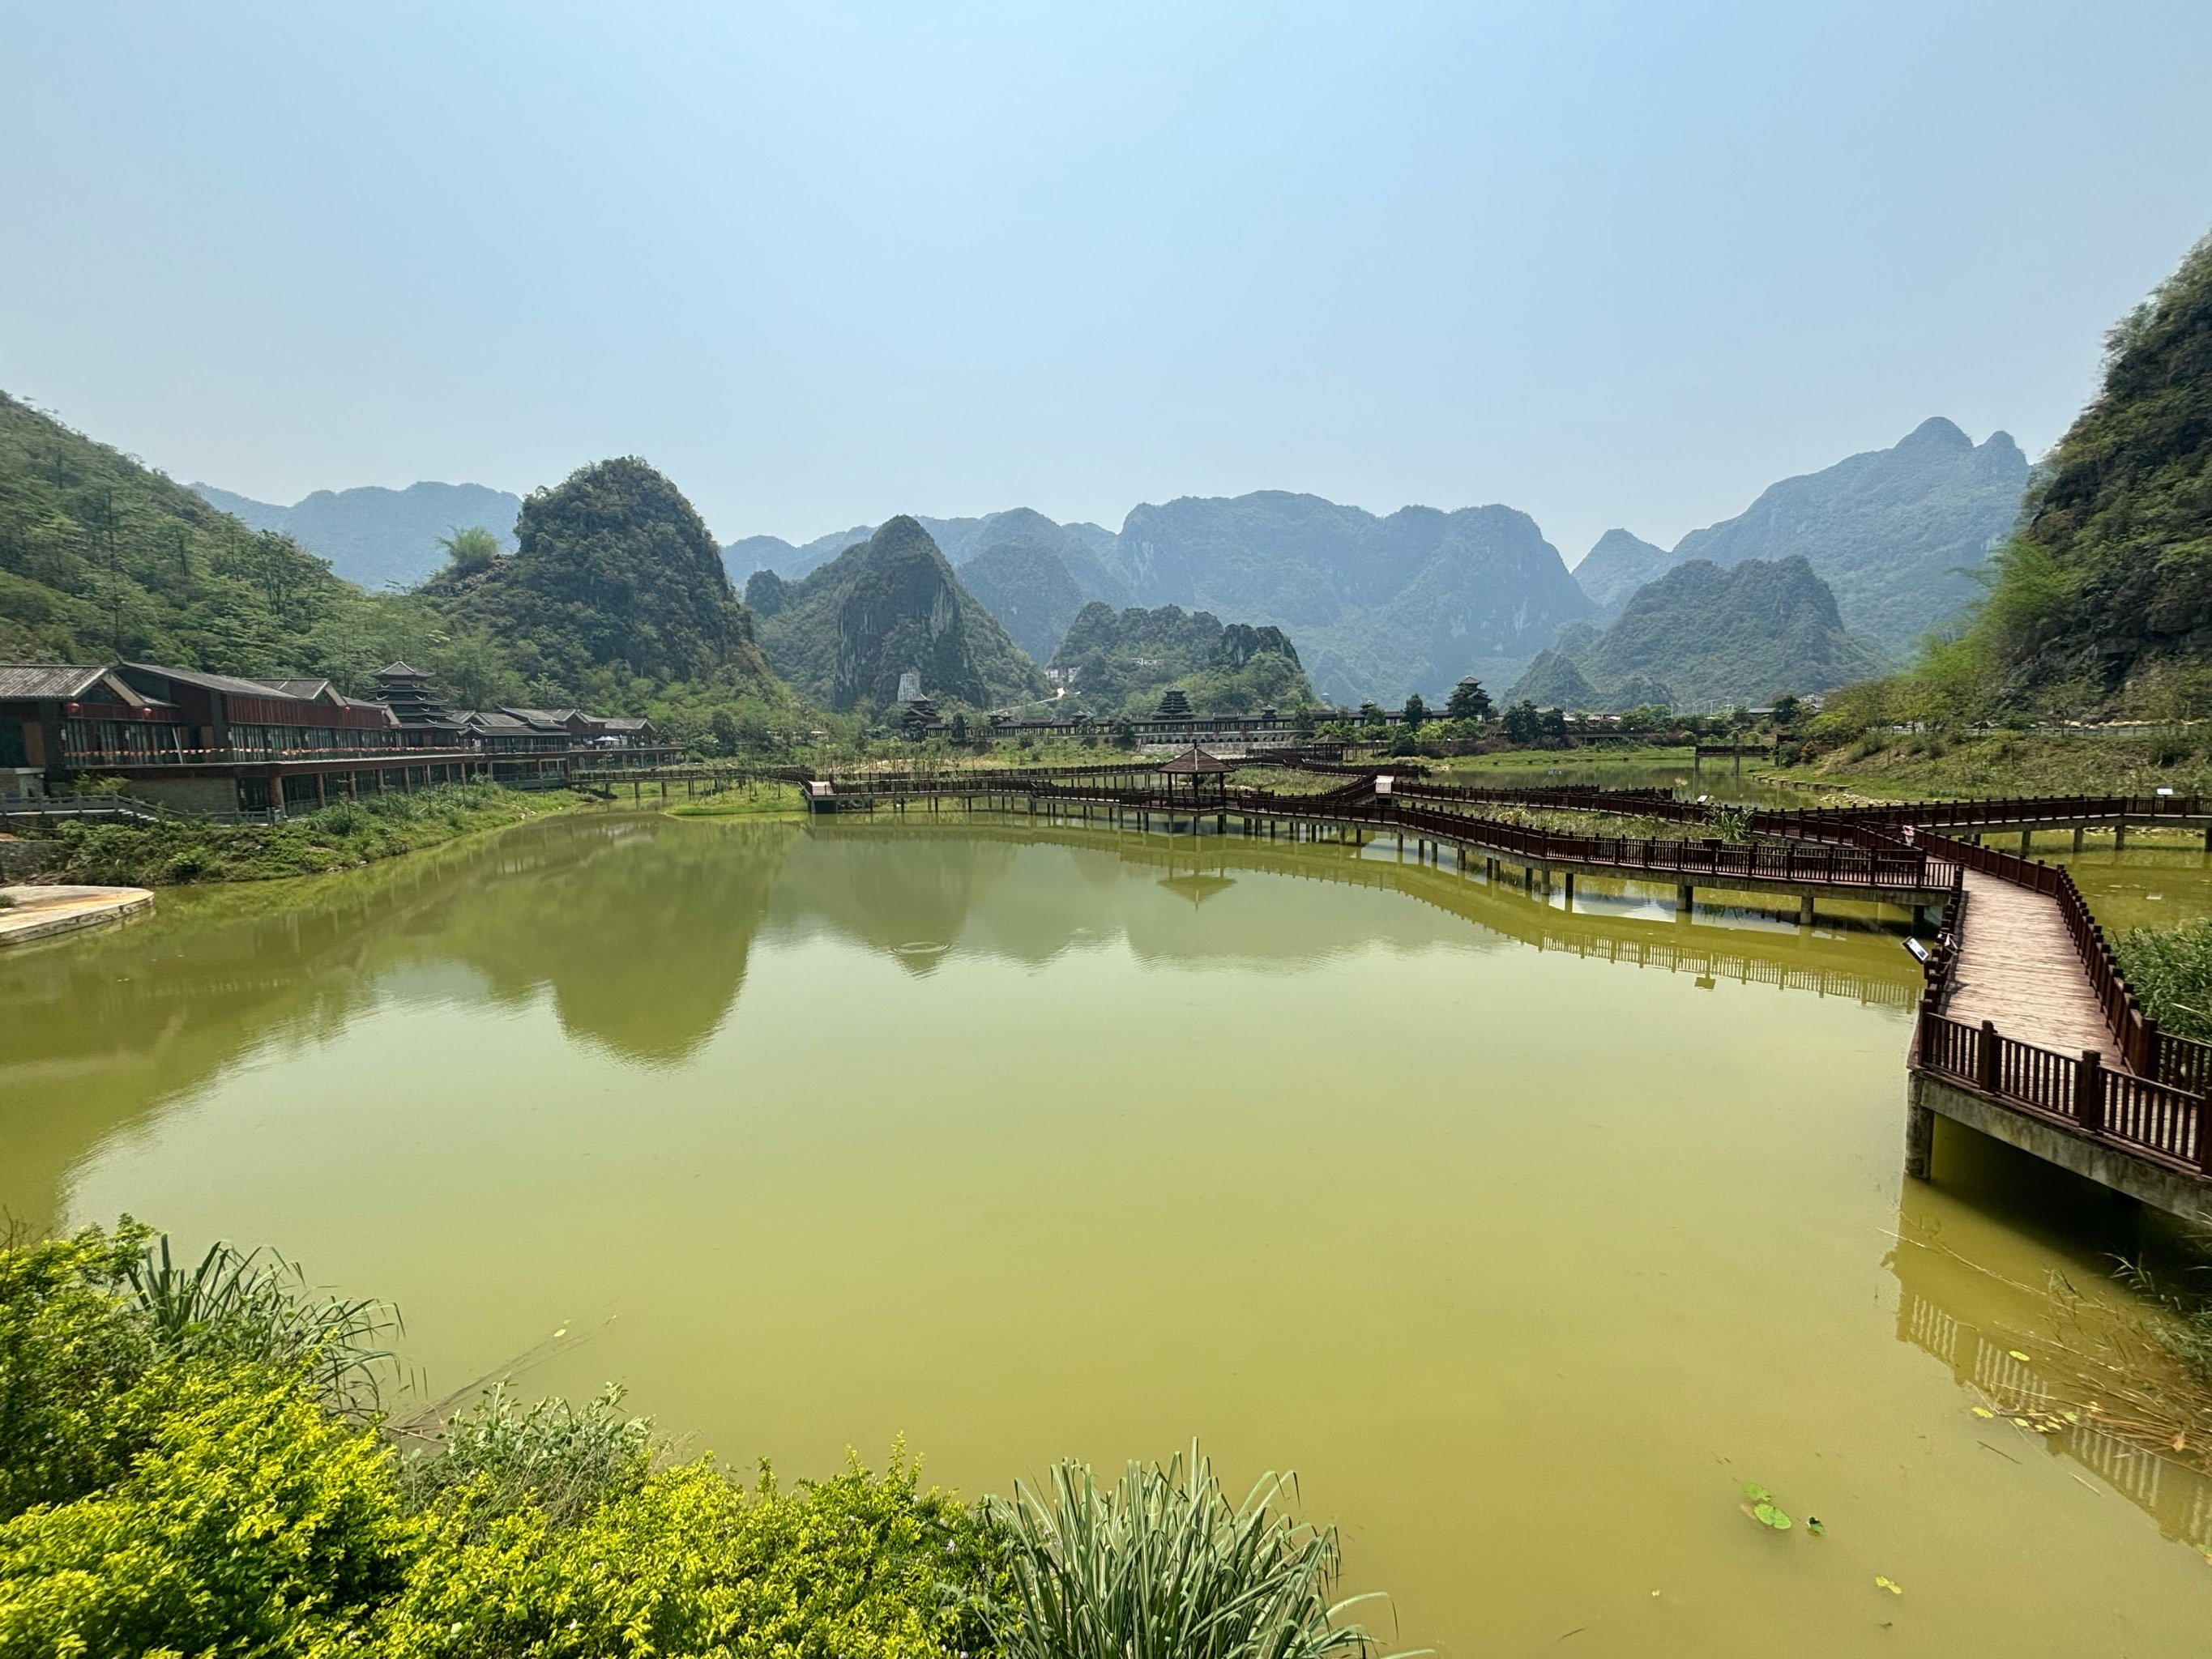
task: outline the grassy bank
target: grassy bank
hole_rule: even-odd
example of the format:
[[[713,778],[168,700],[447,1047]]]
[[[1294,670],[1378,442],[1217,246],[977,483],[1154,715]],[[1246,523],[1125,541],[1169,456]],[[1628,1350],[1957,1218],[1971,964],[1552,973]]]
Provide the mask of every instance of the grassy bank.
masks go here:
[[[674,802],[662,809],[671,816],[681,817],[720,817],[737,816],[771,816],[800,812],[805,807],[799,789],[793,784],[750,781],[715,793]]]
[[[266,880],[345,869],[587,804],[583,798],[567,792],[526,793],[474,783],[434,787],[410,794],[377,794],[336,803],[319,811],[275,824],[225,824],[182,818],[149,825],[61,821],[51,831],[54,855],[40,878],[107,885],[150,886],[197,882]]]
[[[1995,732],[1954,734],[1873,732],[1802,764],[1772,771],[1774,780],[1892,799],[1929,799],[2022,794],[2148,794],[2162,786],[2184,793],[2212,794],[2212,738],[2180,732],[2136,737],[2096,737]]]
[[[0,1653],[30,1655],[156,1653],[364,1656],[364,1659],[611,1659],[611,1656],[791,1656],[793,1659],[1316,1659],[1366,1650],[1365,1633],[1335,1611],[1338,1539],[1282,1513],[1283,1482],[1234,1504],[1200,1459],[1133,1467],[1119,1486],[1101,1488],[1085,1466],[1061,1464],[1045,1487],[969,1504],[920,1485],[900,1451],[879,1478],[860,1468],[785,1491],[767,1468],[748,1486],[707,1456],[668,1463],[649,1420],[624,1418],[614,1389],[580,1407],[556,1400],[524,1406],[495,1387],[457,1412],[396,1412],[398,1366],[379,1345],[398,1327],[389,1307],[316,1297],[287,1263],[218,1246],[197,1265],[173,1263],[165,1240],[129,1223],[0,1250]]]

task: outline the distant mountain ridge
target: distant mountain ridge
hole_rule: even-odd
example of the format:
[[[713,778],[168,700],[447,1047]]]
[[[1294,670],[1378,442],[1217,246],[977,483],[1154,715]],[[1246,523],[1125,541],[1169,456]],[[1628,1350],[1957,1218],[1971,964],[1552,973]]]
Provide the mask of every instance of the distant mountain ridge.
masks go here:
[[[908,514],[927,531],[948,562],[957,568],[989,546],[1005,540],[1038,539],[1063,550],[1071,548],[1088,552],[1091,559],[1110,558],[1116,539],[1115,532],[1086,522],[1060,524],[1030,508],[1017,507],[976,517],[943,519]],[[742,584],[757,569],[770,569],[788,581],[800,578],[851,547],[866,540],[878,526],[863,524],[796,545],[769,534],[749,536],[727,544],[722,550],[733,582]]]
[[[329,561],[336,574],[372,591],[388,586],[412,588],[435,574],[447,562],[438,540],[458,528],[484,527],[499,538],[502,551],[513,551],[520,497],[474,483],[417,483],[400,490],[374,486],[314,492],[289,507],[257,501],[199,482],[189,487],[208,502],[240,519],[252,528],[289,535],[305,549]]]
[[[1609,617],[1617,614],[1638,589],[1680,562],[1668,550],[1641,539],[1625,529],[1607,530],[1571,572],[1580,588]]]
[[[1787,478],[1770,486],[1740,515],[1686,535],[1664,555],[1623,531],[1607,532],[1576,569],[1577,580],[1597,605],[1618,615],[1638,587],[1677,565],[1698,558],[1726,568],[1747,561],[1802,556],[1833,591],[1844,625],[1894,656],[1904,657],[1923,633],[1960,617],[1980,589],[1971,574],[2015,526],[2029,473],[2027,461],[2009,434],[1996,430],[1978,447],[1954,422],[1936,416],[1887,449],[1857,453],[1818,472]]]
[[[1650,703],[1692,712],[1765,703],[1782,693],[1818,693],[1881,673],[1887,665],[1878,650],[1844,629],[1837,598],[1805,558],[1795,556],[1778,561],[1746,560],[1726,568],[1701,559],[1680,564],[1638,589],[1618,617],[1595,637],[1577,634],[1540,655],[1507,695],[1508,702],[1614,712]]]

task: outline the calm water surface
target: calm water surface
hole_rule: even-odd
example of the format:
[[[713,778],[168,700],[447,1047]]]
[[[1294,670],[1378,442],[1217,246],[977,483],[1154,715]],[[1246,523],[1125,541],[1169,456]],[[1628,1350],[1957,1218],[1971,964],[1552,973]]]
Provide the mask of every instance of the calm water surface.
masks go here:
[[[1073,1454],[1112,1467],[1201,1437],[1235,1479],[1295,1465],[1309,1510],[1342,1522],[1354,1587],[1394,1590],[1400,1640],[1454,1655],[2178,1655],[2203,1652],[2212,1606],[2212,1496],[2183,1468],[2087,1431],[2045,1437],[2007,1421],[2020,1398],[2069,1384],[2040,1287],[2055,1269],[2098,1293],[2133,1224],[2085,1189],[1966,1137],[1941,1143],[1935,1184],[1899,1178],[1902,1066],[1915,974],[1895,930],[1866,910],[1811,933],[1749,910],[1674,921],[1661,896],[1583,884],[1576,915],[1392,855],[947,825],[847,828],[608,816],[562,819],[332,880],[164,896],[143,926],[0,958],[0,1204],[37,1224],[140,1215],[197,1247],[217,1237],[276,1245],[334,1287],[396,1297],[431,1394],[536,1354],[526,1387],[581,1394],[614,1378],[690,1448],[802,1476],[909,1441],[935,1480],[974,1494]],[[1828,1533],[1768,1534],[1738,1510],[1747,1479]]]

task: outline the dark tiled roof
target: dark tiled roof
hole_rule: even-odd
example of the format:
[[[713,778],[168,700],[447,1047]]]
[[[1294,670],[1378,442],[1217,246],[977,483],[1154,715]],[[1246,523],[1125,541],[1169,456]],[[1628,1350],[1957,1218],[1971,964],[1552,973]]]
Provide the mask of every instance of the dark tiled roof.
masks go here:
[[[379,679],[393,678],[427,678],[422,672],[400,660],[397,660],[379,672],[374,677]]]
[[[285,678],[268,680],[260,683],[280,695],[302,701],[316,701],[325,692],[334,690],[327,678]]]
[[[105,667],[72,665],[0,665],[0,698],[21,699],[41,698],[74,698],[100,680],[106,672]]]
[[[532,724],[565,728],[566,722],[580,712],[573,708],[553,710],[536,709],[502,706],[501,712]]]
[[[303,701],[297,694],[279,690],[282,682],[252,679],[139,662],[125,662],[120,666],[134,672],[229,695],[258,697],[287,696]],[[322,684],[325,682],[292,682],[295,684]]]

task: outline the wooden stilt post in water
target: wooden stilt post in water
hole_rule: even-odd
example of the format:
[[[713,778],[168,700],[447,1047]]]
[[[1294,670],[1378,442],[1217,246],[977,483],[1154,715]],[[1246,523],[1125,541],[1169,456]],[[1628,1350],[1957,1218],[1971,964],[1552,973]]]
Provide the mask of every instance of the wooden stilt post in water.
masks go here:
[[[1799,926],[1809,928],[1814,925],[1814,899],[1812,894],[1807,892],[1801,899]]]
[[[2072,850],[2078,854],[2083,850],[2084,828],[2078,824],[2073,829]],[[2208,828],[2206,836],[2208,851],[2212,851],[2212,828]]]
[[[1563,908],[1567,914],[1573,914],[1575,901],[1575,875],[1570,871],[1565,874],[1563,879]]]
[[[2116,825],[2115,833],[2114,849],[2116,853],[2124,850],[2127,825],[2124,817]]]
[[[1694,890],[1692,884],[1682,883],[1677,885],[1676,910],[1678,917],[1686,919],[1692,915],[1694,904]]]

